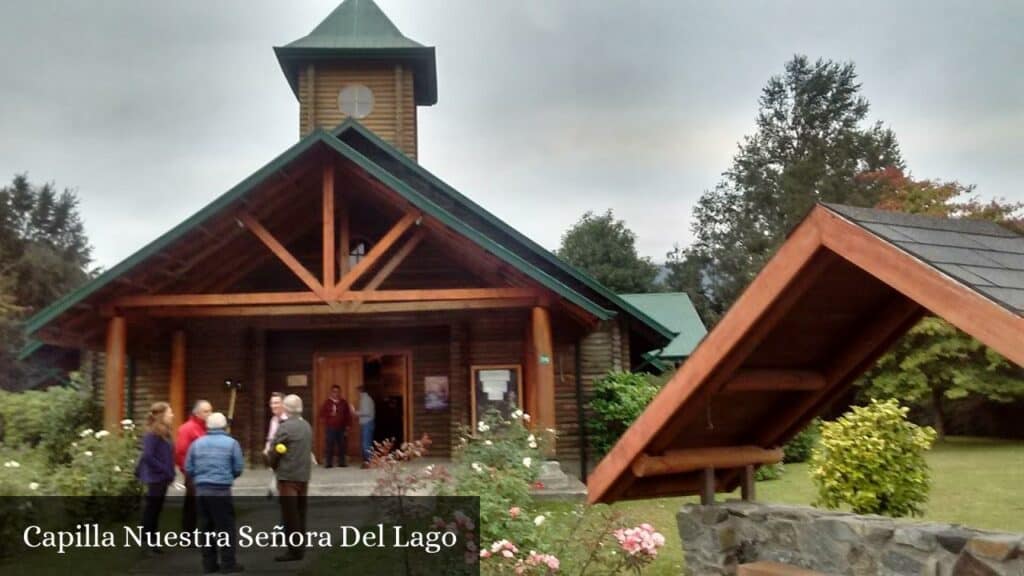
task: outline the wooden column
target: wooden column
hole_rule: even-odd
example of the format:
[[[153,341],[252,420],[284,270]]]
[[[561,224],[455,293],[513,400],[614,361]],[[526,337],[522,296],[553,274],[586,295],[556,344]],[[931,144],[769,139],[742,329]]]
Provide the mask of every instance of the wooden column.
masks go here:
[[[324,164],[322,181],[323,229],[322,249],[323,255],[322,260],[323,268],[322,277],[325,290],[331,291],[335,285],[335,204],[334,200],[335,174],[333,163],[329,161]]]
[[[533,356],[530,360],[532,366],[534,385],[531,391],[536,399],[534,421],[539,429],[556,428],[555,393],[555,382],[550,314],[547,308],[542,306],[537,306],[532,309],[531,316],[531,335]]]
[[[744,501],[754,501],[756,498],[756,492],[755,488],[756,482],[755,468],[754,465],[748,465],[744,467],[741,488],[741,496]]]
[[[174,425],[175,429],[185,421],[187,413],[186,402],[186,336],[184,330],[178,329],[173,332],[171,340],[171,361],[169,381],[169,403],[174,414]]]
[[[702,470],[701,505],[708,506],[714,505],[715,501],[716,485],[715,469],[710,467]]]
[[[106,342],[105,371],[104,398],[104,428],[113,432],[120,431],[120,423],[124,413],[124,391],[126,363],[126,321],[124,316],[113,316],[108,322]]]

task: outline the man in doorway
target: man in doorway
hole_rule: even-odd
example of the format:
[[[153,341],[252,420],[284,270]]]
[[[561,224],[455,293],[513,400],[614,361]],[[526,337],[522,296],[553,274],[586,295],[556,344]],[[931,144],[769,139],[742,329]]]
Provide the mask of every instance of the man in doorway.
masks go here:
[[[347,430],[351,424],[352,409],[348,403],[341,395],[340,386],[335,385],[331,387],[329,397],[321,407],[319,414],[319,420],[325,431],[326,454],[324,460],[324,468],[332,468],[336,451],[339,457],[339,463],[340,467],[346,467]]]
[[[362,455],[364,460],[363,467],[367,467],[372,456],[373,440],[375,417],[375,403],[366,390],[366,386],[359,386],[360,397],[359,402],[358,416],[360,425]]]
[[[307,493],[311,470],[312,431],[308,422],[302,417],[303,405],[300,396],[292,394],[283,398],[283,405],[286,417],[279,425],[270,453],[270,464],[276,474],[282,520],[286,533],[305,532],[306,526]],[[275,561],[285,562],[301,560],[304,554],[304,546],[289,547],[288,553],[275,557]]]
[[[212,405],[208,401],[200,399],[194,405],[190,418],[178,428],[175,446],[175,463],[184,475],[186,491],[182,514],[182,530],[188,532],[193,531],[197,526],[196,489],[192,478],[185,469],[185,461],[188,450],[195,441],[206,434],[206,422],[212,411]]]

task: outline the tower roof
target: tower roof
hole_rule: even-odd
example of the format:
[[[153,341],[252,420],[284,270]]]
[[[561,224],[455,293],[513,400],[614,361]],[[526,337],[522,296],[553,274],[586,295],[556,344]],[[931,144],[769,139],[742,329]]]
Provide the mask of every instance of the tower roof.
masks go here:
[[[345,0],[307,35],[284,46],[275,47],[275,53],[294,93],[298,95],[298,71],[301,65],[314,61],[346,60],[402,62],[413,67],[415,100],[418,105],[431,105],[436,103],[436,74],[434,48],[425,46],[403,35],[373,0]]]

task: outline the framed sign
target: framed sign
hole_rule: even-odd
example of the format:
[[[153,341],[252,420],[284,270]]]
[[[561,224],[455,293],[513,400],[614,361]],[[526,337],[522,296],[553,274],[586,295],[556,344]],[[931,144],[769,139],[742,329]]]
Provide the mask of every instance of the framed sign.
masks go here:
[[[443,411],[448,409],[449,405],[449,380],[448,376],[428,376],[424,378],[424,401],[425,409],[429,411]]]
[[[307,374],[289,374],[286,378],[286,386],[290,388],[293,387],[306,387],[308,384],[308,378]]]
[[[520,365],[482,365],[471,367],[471,410],[473,426],[490,410],[495,410],[504,418],[509,419],[513,411],[522,407],[522,390],[521,369]]]

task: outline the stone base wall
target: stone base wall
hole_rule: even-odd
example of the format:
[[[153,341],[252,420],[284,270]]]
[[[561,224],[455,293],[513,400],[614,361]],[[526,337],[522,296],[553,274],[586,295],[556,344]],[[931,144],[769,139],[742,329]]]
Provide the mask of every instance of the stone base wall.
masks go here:
[[[728,502],[712,506],[685,504],[676,517],[685,555],[686,573],[697,576],[736,574],[738,564],[759,561],[775,561],[829,574],[850,575],[921,576],[1024,576],[1024,534],[985,532],[948,524],[918,523],[875,516],[864,516],[802,507],[742,502]]]

